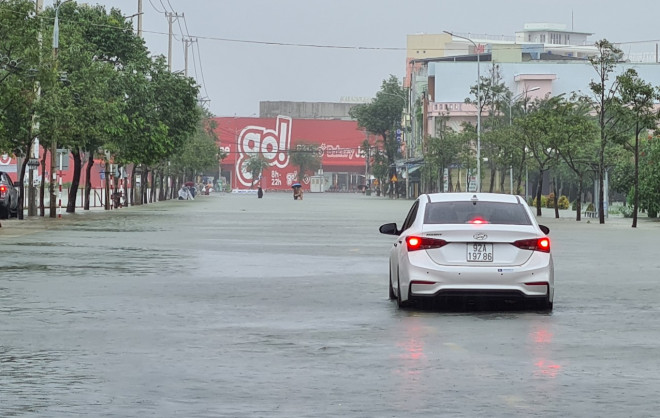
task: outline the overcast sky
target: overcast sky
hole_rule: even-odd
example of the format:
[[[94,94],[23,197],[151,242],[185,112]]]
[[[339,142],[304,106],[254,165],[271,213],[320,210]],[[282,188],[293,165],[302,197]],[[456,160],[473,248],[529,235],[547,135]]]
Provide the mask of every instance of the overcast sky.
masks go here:
[[[199,39],[189,50],[189,73],[202,87],[202,95],[210,100],[207,107],[218,116],[258,116],[260,101],[339,101],[344,97],[373,97],[384,80],[392,73],[401,79],[405,72],[406,34],[451,32],[512,36],[527,23],[549,22],[566,24],[578,31],[592,33],[591,42],[605,38],[614,42],[627,42],[622,48],[655,52],[655,43],[660,42],[660,0],[614,0],[465,0],[457,1],[433,0],[143,0],[144,17],[143,26],[147,46],[153,54],[167,54],[168,40],[166,11],[186,15],[174,23],[173,71],[184,70],[184,50],[181,33]],[[137,13],[138,0],[85,0],[121,9],[126,16]],[[302,44],[328,47],[289,46],[277,44]],[[46,6],[52,5],[52,0],[45,0]],[[653,41],[642,44],[637,41]]]

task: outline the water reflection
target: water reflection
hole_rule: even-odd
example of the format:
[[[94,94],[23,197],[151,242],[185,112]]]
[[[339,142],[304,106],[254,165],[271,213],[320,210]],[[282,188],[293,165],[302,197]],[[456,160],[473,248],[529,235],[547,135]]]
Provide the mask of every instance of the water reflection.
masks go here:
[[[532,342],[535,369],[534,376],[548,377],[553,379],[556,378],[561,370],[561,366],[555,363],[551,360],[549,358],[553,350],[552,344],[553,340],[553,333],[546,328],[546,324],[543,323],[535,325],[529,335]]]

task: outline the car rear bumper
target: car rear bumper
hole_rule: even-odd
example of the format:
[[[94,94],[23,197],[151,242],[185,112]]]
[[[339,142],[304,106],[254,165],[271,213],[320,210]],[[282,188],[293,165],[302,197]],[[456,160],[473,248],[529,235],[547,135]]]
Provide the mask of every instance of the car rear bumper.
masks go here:
[[[554,287],[554,270],[551,257],[532,257],[525,265],[512,267],[482,266],[467,269],[462,266],[453,267],[449,266],[421,266],[409,265],[407,286],[408,294],[411,298],[470,297],[489,298],[542,299],[553,301]]]
[[[444,301],[457,299],[481,301],[487,300],[498,301],[523,301],[544,302],[548,300],[547,291],[542,295],[530,295],[518,290],[487,290],[449,289],[442,289],[433,294],[411,294],[409,299],[418,300],[425,300]]]

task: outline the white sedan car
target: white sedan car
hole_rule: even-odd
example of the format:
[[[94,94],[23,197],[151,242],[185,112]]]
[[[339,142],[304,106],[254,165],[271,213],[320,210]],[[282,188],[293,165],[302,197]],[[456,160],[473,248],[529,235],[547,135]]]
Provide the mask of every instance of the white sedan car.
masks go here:
[[[488,193],[439,193],[421,195],[414,203],[400,229],[395,222],[380,226],[380,233],[397,236],[390,254],[389,298],[397,300],[399,307],[404,307],[416,300],[461,297],[473,298],[492,297],[504,300],[533,300],[544,310],[552,310],[554,291],[554,267],[547,227],[539,224],[526,202],[520,196]]]

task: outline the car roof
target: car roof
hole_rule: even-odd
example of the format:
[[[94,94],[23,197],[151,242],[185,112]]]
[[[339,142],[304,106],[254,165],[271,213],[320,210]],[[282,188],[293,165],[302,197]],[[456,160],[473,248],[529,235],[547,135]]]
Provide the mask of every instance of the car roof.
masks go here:
[[[434,202],[443,202],[466,201],[472,201],[476,198],[479,201],[498,202],[518,204],[522,203],[523,200],[520,196],[508,194],[492,193],[480,193],[458,192],[453,193],[435,193],[426,195],[427,202],[431,203]],[[424,197],[420,196],[420,200]]]

